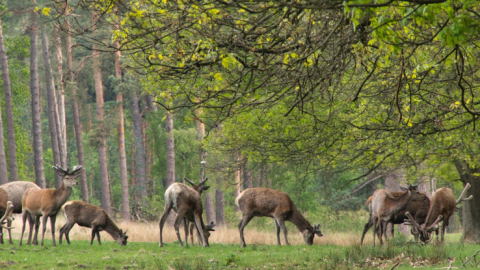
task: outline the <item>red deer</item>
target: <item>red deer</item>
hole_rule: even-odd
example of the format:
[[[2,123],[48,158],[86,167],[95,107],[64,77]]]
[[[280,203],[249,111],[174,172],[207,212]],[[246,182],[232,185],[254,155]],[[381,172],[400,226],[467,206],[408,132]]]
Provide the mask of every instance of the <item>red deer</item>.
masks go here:
[[[206,236],[208,231],[212,229],[206,226],[205,225],[202,218],[203,209],[200,192],[209,188],[208,186],[204,186],[204,184],[208,178],[203,180],[197,185],[185,178],[186,181],[190,183],[193,187],[190,187],[182,183],[174,183],[168,187],[165,193],[165,204],[164,211],[159,224],[160,230],[160,247],[163,247],[163,238],[162,233],[164,224],[172,208],[177,214],[174,224],[174,226],[179,243],[180,246],[184,246],[179,233],[179,226],[183,219],[184,222],[186,244],[188,245],[188,230],[187,221],[194,222],[201,239],[204,247],[209,247],[208,238]]]
[[[91,246],[96,235],[99,245],[101,245],[100,234],[99,232],[104,230],[112,236],[116,240],[119,245],[123,246],[127,244],[128,237],[125,232],[117,227],[106,212],[100,207],[80,201],[69,201],[63,205],[62,209],[66,218],[66,223],[60,230],[59,242],[61,245],[63,233],[65,235],[66,241],[70,245],[69,232],[76,223],[80,226],[91,228],[91,242]]]
[[[388,191],[384,189],[379,189],[374,192],[372,200],[372,210],[373,228],[377,228],[377,223],[379,227],[379,233],[380,245],[383,245],[383,238],[384,226],[385,222],[389,222],[393,219],[394,215],[404,210],[411,201],[415,201],[421,199],[423,199],[419,192],[410,188],[399,197],[395,197]],[[375,237],[376,233],[374,229],[373,238],[373,244],[375,247]]]
[[[11,222],[14,218],[13,219],[13,214],[14,206],[11,201],[8,201],[7,204],[5,211],[5,212],[2,218],[0,218],[0,228],[4,228],[7,230],[8,230],[10,236],[10,230],[14,228],[15,227],[8,227],[11,225],[5,225],[5,220],[7,220],[7,223],[11,223]],[[2,234],[2,232],[0,232],[0,237]]]
[[[441,241],[444,242],[444,236],[446,228],[449,224],[449,220],[455,210],[457,205],[463,201],[469,200],[473,198],[472,195],[467,198],[464,198],[466,191],[470,188],[470,184],[467,183],[462,192],[459,198],[456,201],[451,189],[447,188],[440,188],[432,195],[430,208],[423,228],[417,223],[410,213],[407,212],[406,215],[408,218],[410,225],[414,226],[418,231],[418,233],[422,242],[427,242],[430,240],[430,236],[433,231],[436,231],[437,239],[438,241],[438,223],[442,221]]]
[[[283,231],[286,245],[289,245],[287,237],[287,231],[285,225],[285,220],[292,222],[302,234],[305,244],[312,245],[315,234],[320,237],[323,236],[319,228],[320,225],[316,225],[312,226],[303,216],[298,210],[287,193],[267,188],[248,188],[238,195],[236,199],[236,203],[241,211],[242,213],[242,219],[238,225],[240,234],[241,246],[245,247],[246,245],[243,232],[245,227],[254,216],[263,217],[269,217],[274,218],[277,238],[277,244],[281,246],[280,237],[280,227]]]
[[[419,193],[418,198],[408,204],[406,209],[397,213],[393,215],[392,219],[384,224],[384,233],[387,238],[387,234],[386,230],[388,223],[392,223],[391,230],[391,234],[393,238],[394,234],[394,224],[402,224],[406,218],[405,212],[413,213],[414,219],[420,224],[424,224],[430,205],[430,199],[423,193]],[[369,229],[373,226],[373,222],[371,210],[371,201],[374,196],[370,196],[364,204],[367,205],[370,212],[370,216],[369,221],[365,224],[361,239],[361,244],[363,244],[364,237]],[[394,197],[398,197],[405,193],[403,192],[390,192]],[[416,186],[410,186],[409,189],[416,191]],[[414,229],[410,232],[414,235],[417,235]],[[379,236],[378,226],[376,231]],[[406,189],[402,187],[402,189]]]
[[[57,165],[53,167],[53,168],[58,175],[63,178],[61,186],[56,189],[28,189],[24,194],[22,200],[22,205],[23,209],[22,214],[22,219],[23,223],[20,241],[20,245],[22,245],[23,235],[24,233],[27,214],[29,214],[36,220],[34,240],[33,239],[33,244],[37,245],[37,238],[39,223],[39,217],[42,216],[42,221],[43,225],[42,232],[42,238],[41,245],[43,246],[48,216],[50,219],[53,246],[56,246],[55,241],[55,226],[56,216],[61,207],[69,198],[72,192],[72,187],[78,185],[76,178],[80,175],[82,166],[76,166],[69,172],[68,166],[66,170]],[[31,239],[29,234],[28,244],[30,245]]]
[[[25,191],[30,188],[41,189],[35,183],[26,181],[16,181],[12,182],[0,185],[0,216],[2,216],[7,208],[7,202],[10,201],[13,203],[13,213],[22,213],[22,197]],[[0,226],[0,243],[3,244],[2,228]],[[9,243],[13,245],[13,243],[9,229]],[[10,227],[11,225],[11,220],[7,220],[7,226]],[[34,224],[30,223],[30,227]],[[31,219],[28,220],[31,222]]]

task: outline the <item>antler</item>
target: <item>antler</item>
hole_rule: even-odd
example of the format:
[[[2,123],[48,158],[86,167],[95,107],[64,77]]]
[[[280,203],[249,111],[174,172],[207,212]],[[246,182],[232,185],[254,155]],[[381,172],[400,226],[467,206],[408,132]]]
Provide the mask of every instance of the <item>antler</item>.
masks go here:
[[[443,220],[443,216],[441,215],[439,215],[434,223],[427,228],[427,231],[431,232],[432,231],[436,229],[437,229],[437,223],[438,223]]]
[[[76,165],[69,174],[73,175],[79,172],[80,172],[80,171],[82,168],[82,166],[80,165]]]
[[[184,181],[185,181],[191,185],[194,186],[196,185],[191,181],[185,177],[184,176]]]
[[[408,223],[406,224],[409,225],[413,226],[420,231],[421,231],[420,225],[416,222],[409,212],[406,212],[405,214],[408,218],[408,220],[404,220]]]
[[[436,186],[437,180],[438,179],[434,178],[430,181],[432,181],[432,195],[436,190]]]
[[[209,178],[205,178],[205,179],[201,181],[198,185],[199,186],[203,185],[208,179]]]
[[[67,169],[64,169],[64,168],[57,164],[54,166],[52,166],[53,169],[57,171],[65,173],[65,174],[68,173],[69,168],[67,165]]]
[[[467,183],[463,190],[462,191],[462,192],[459,198],[457,199],[456,204],[458,204],[462,202],[463,201],[471,200],[473,197],[473,195],[468,196],[470,197],[464,198],[462,197],[464,197],[467,190],[471,187],[470,183]]]
[[[13,227],[8,227],[3,224],[5,220],[6,219],[10,219],[12,218],[13,210],[14,207],[12,202],[10,201],[7,202],[7,207],[6,211],[4,215],[0,220],[0,226],[4,228],[9,230],[15,228]]]

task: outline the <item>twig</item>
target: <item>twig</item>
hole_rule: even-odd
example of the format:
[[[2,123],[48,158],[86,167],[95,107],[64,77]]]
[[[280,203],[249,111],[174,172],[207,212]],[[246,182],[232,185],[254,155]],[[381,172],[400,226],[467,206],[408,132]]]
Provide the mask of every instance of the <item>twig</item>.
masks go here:
[[[394,265],[392,269],[391,267],[391,270],[395,269],[397,267],[399,267],[397,266],[401,263],[399,262],[397,262],[395,266]]]
[[[480,254],[480,250],[477,250],[474,255],[471,256],[466,259],[464,263],[463,261],[462,267],[466,267],[466,264],[473,258],[475,258],[476,261],[476,256],[477,256],[479,252]]]

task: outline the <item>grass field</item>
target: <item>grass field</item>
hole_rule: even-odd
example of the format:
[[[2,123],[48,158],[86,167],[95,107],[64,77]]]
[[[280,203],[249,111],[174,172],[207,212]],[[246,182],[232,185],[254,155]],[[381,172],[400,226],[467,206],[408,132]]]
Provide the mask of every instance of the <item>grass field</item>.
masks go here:
[[[102,233],[102,246],[89,244],[90,229],[75,226],[70,235],[73,244],[58,244],[58,230],[64,223],[60,215],[57,220],[57,246],[53,248],[49,229],[45,237],[46,241],[45,246],[18,246],[21,225],[18,217],[14,224],[14,245],[5,244],[0,246],[0,268],[17,269],[171,269],[377,269],[410,269],[414,267],[422,269],[440,269],[475,268],[480,265],[480,260],[473,256],[480,249],[480,245],[464,245],[459,242],[460,234],[448,234],[445,245],[432,245],[422,246],[412,242],[410,237],[397,235],[394,242],[382,247],[371,248],[370,242],[363,246],[359,246],[360,231],[334,233],[329,230],[324,231],[324,237],[316,238],[313,246],[305,246],[297,229],[289,226],[289,240],[292,246],[276,246],[275,230],[257,229],[253,226],[245,229],[247,248],[239,247],[238,230],[232,228],[215,231],[210,239],[211,248],[204,248],[197,246],[179,247],[174,231],[167,227],[164,232],[165,245],[162,249],[158,245],[159,234],[157,223],[147,224],[131,223],[118,225],[123,229],[128,229],[129,241],[128,246],[118,246],[108,234]],[[370,241],[371,232],[366,240]]]

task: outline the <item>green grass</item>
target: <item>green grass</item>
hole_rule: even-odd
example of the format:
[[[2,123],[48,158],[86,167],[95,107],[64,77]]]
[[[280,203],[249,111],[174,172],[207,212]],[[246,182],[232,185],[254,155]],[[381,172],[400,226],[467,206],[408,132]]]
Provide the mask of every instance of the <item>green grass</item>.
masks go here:
[[[424,269],[436,269],[450,266],[450,261],[454,260],[452,267],[461,267],[465,258],[474,255],[476,251],[480,249],[480,245],[466,245],[450,242],[444,245],[432,245],[422,246],[399,238],[395,243],[384,247],[319,245],[309,246],[302,245],[290,246],[250,245],[245,248],[234,245],[213,244],[209,249],[196,246],[179,247],[177,243],[167,243],[162,249],[154,242],[148,243],[134,242],[122,247],[111,241],[104,241],[102,246],[95,244],[90,246],[88,241],[72,241],[71,245],[62,244],[52,248],[51,242],[47,240],[45,246],[22,246],[5,244],[0,246],[0,268],[17,269],[167,269],[322,269],[370,269],[374,268],[393,269],[409,269],[413,267]],[[472,263],[467,263],[467,268],[478,267],[476,260],[472,259]]]

